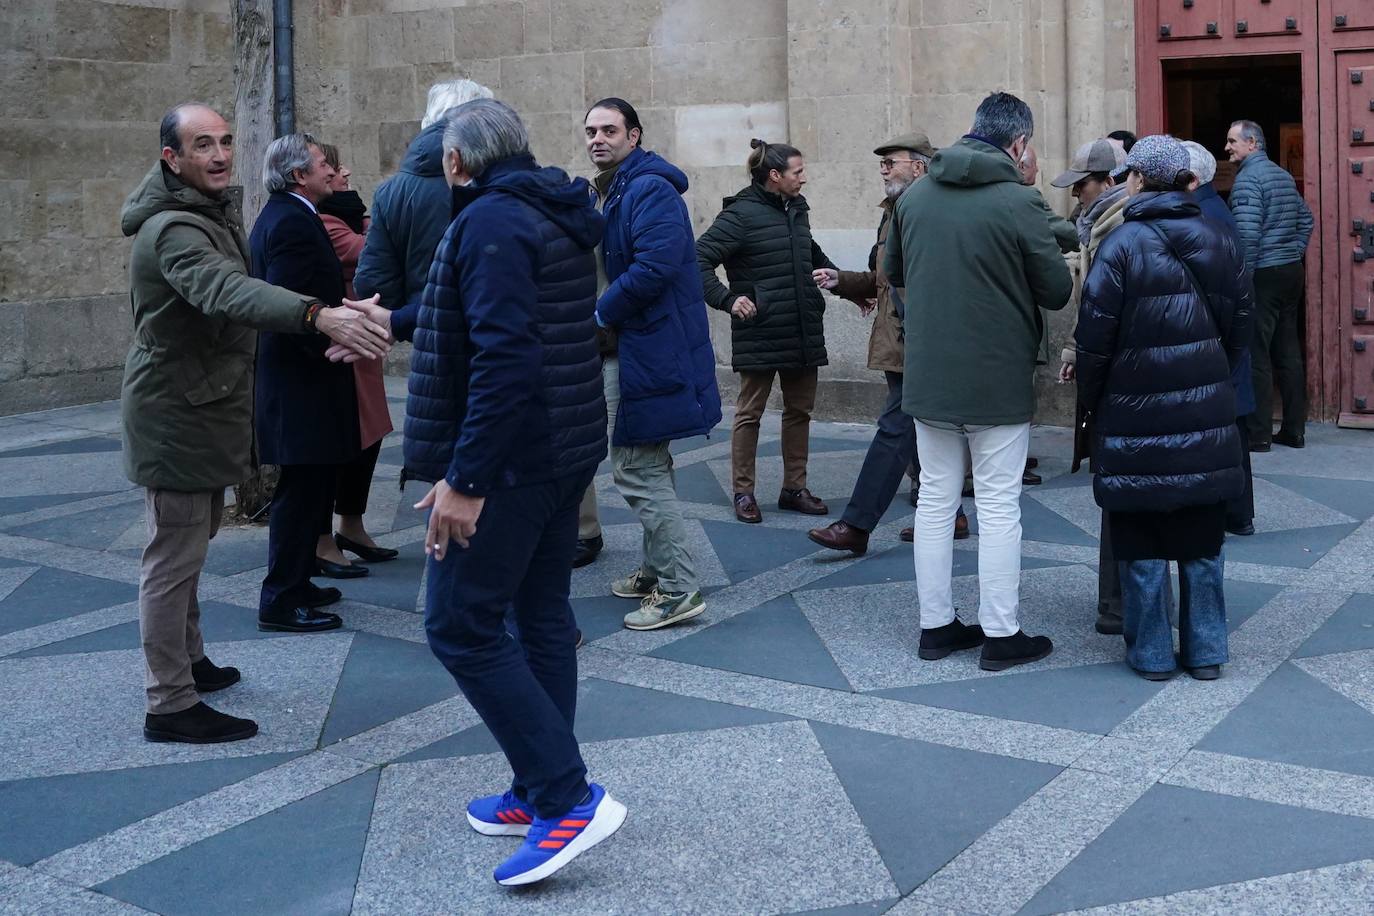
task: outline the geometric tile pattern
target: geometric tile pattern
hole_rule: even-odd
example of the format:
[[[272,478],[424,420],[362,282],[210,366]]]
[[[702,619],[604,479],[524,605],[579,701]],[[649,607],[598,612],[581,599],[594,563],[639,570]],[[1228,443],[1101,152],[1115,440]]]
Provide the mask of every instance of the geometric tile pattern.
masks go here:
[[[777,511],[770,494],[782,483],[778,417],[764,417],[757,472],[764,524],[739,526],[730,511],[729,427],[672,446],[687,526],[709,609],[691,625],[639,634],[619,626],[632,603],[608,596],[608,583],[636,563],[641,532],[602,465],[596,484],[607,548],[598,562],[573,573],[573,605],[584,634],[577,729],[591,773],[629,805],[629,820],[614,841],[540,887],[514,894],[493,884],[489,872],[514,842],[476,836],[462,818],[471,795],[498,790],[510,776],[493,740],[424,644],[420,491],[399,491],[400,433],[385,440],[367,515],[369,530],[402,557],[343,587],[343,631],[307,637],[257,632],[254,611],[266,553],[265,527],[227,526],[212,543],[200,589],[209,654],[244,671],[244,682],[213,697],[215,706],[259,720],[257,739],[212,747],[145,744],[139,731],[143,684],[135,599],[144,501],[121,474],[116,403],[0,419],[0,913],[754,912],[767,913],[1365,912],[1374,896],[1374,492],[1374,436],[1313,425],[1306,450],[1255,455],[1257,535],[1226,544],[1231,662],[1222,681],[1147,683],[1124,669],[1121,640],[1094,633],[1099,514],[1087,474],[1069,475],[1067,430],[1035,429],[1032,446],[1046,483],[1023,494],[1022,622],[1057,645],[1044,662],[998,674],[980,671],[971,652],[930,664],[917,660],[918,615],[910,548],[896,539],[912,515],[903,486],[860,559],[817,551],[804,531],[827,521]],[[871,426],[815,424],[808,485],[839,517],[871,436]],[[977,537],[955,544],[954,598],[962,618],[977,618]],[[403,385],[391,380],[391,408],[399,420]]]

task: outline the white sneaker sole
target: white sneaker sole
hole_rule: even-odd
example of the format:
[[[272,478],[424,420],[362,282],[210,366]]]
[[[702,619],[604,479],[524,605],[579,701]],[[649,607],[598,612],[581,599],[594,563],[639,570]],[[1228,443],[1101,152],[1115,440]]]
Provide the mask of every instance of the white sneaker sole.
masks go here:
[[[694,618],[701,615],[707,609],[704,602],[698,607],[685,613],[647,624],[632,624],[625,621],[624,626],[629,629],[639,631],[653,630],[677,624]]]
[[[486,836],[515,836],[526,837],[531,826],[523,824],[508,824],[502,823],[498,824],[482,821],[474,817],[471,813],[467,813],[467,819],[471,827],[477,832]]]
[[[555,855],[540,865],[526,872],[497,881],[504,886],[519,886],[537,882],[550,876],[568,864],[579,855],[614,834],[623,824],[628,813],[625,806],[607,794],[597,809],[593,819],[583,831]]]

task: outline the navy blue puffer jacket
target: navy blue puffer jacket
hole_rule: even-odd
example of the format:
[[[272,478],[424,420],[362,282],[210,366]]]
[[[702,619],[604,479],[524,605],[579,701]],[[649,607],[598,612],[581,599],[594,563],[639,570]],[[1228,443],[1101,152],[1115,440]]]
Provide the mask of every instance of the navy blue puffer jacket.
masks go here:
[[[715,361],[689,214],[681,196],[689,187],[685,173],[656,154],[636,148],[620,165],[605,198],[606,229],[602,247],[608,286],[598,302],[598,318],[618,332],[621,400],[611,441],[618,446],[654,443],[706,434],[721,420],[721,402],[715,376]]]
[[[409,378],[404,450],[406,478],[429,482],[444,478],[454,490],[472,495],[544,482],[593,469],[606,454],[606,414],[594,320],[597,286],[594,249],[602,234],[603,220],[592,205],[588,183],[555,168],[539,168],[528,153],[493,163],[470,186],[453,189],[453,218],[436,251],[421,300]]]
[[[1232,235],[1205,217],[1188,192],[1141,193],[1125,209],[1125,223],[1105,239],[1084,284],[1077,331],[1077,376],[1080,402],[1092,406],[1094,491],[1098,504],[1109,511],[1170,511],[1189,506],[1211,505],[1238,496],[1245,486],[1231,372],[1250,342],[1252,292],[1243,258]],[[1197,292],[1179,258],[1186,258],[1210,299],[1210,305]],[[1163,230],[1172,246],[1159,237],[1149,223]]]

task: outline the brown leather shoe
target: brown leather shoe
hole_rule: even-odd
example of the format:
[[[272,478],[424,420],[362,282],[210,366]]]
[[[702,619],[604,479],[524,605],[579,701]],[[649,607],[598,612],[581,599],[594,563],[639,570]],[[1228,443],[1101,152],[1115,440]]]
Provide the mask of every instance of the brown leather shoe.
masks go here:
[[[965,515],[960,515],[956,517],[953,535],[953,540],[963,540],[970,538],[970,533],[968,520]],[[908,543],[914,542],[914,527],[909,527],[901,530],[899,537],[901,541]]]
[[[753,493],[735,493],[734,498],[734,507],[737,520],[749,524],[761,523],[762,519],[761,511]]]
[[[840,551],[849,551],[856,555],[864,555],[868,549],[869,533],[850,525],[843,521],[838,521],[824,528],[813,529],[808,532],[809,539],[823,547]]]
[[[810,515],[828,515],[828,507],[819,499],[813,496],[808,489],[790,490],[785,488],[780,491],[778,502],[778,509],[783,510],[794,511]]]

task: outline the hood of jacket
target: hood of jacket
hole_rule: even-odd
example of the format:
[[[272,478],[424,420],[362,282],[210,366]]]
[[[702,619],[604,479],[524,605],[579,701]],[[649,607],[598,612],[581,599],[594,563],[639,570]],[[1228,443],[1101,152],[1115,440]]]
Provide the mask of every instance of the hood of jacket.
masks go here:
[[[751,184],[734,195],[723,198],[722,209],[727,209],[740,204],[752,203],[772,207],[779,210],[794,209],[809,210],[809,205],[802,194],[789,201],[785,200],[781,194],[769,191],[757,182]]]
[[[564,231],[581,247],[591,249],[601,240],[605,220],[593,205],[592,189],[584,178],[571,179],[562,169],[550,166],[539,167],[531,154],[512,156],[494,163],[469,185],[453,189],[454,215],[485,194],[503,192],[517,196],[535,208]]]
[[[635,178],[645,175],[656,175],[665,179],[680,195],[685,194],[689,187],[689,182],[685,173],[677,167],[654,152],[636,148],[619,165],[612,187],[614,189],[623,189],[624,185]]]
[[[421,131],[410,143],[398,171],[424,177],[435,177],[443,175],[443,152],[442,139],[445,122],[440,120]]]
[[[971,187],[1006,182],[1020,184],[1023,178],[1008,154],[980,138],[965,136],[956,143],[937,152],[929,166],[929,177],[942,184]]]
[[[1107,210],[1127,198],[1127,188],[1124,182],[1105,191],[1088,207],[1081,212],[1076,221],[1076,226],[1081,244],[1087,244],[1092,235],[1093,227]]]
[[[1143,192],[1135,196],[1126,207],[1124,218],[1128,221],[1161,220],[1196,218],[1201,215],[1201,209],[1191,193],[1184,191],[1170,191],[1166,192]]]
[[[156,214],[170,210],[197,212],[219,222],[225,222],[230,201],[228,197],[212,198],[182,183],[160,160],[152,168],[126,200],[121,209],[121,231],[127,238],[136,235],[140,227]]]

